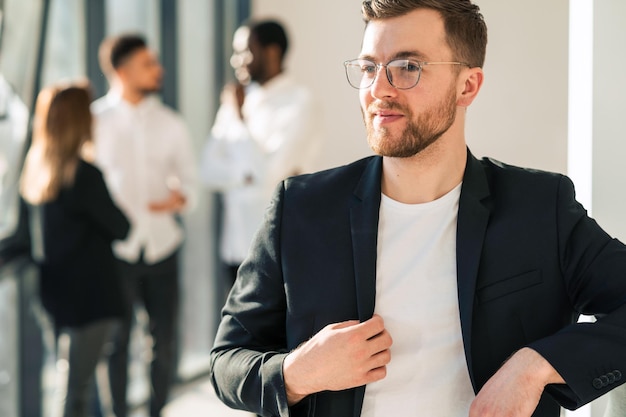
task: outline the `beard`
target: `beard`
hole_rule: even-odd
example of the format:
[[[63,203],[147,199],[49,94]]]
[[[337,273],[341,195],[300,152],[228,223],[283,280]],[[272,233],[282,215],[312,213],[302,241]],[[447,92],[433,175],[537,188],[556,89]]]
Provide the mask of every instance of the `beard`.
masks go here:
[[[152,95],[153,94],[160,93],[161,91],[161,86],[160,84],[155,86],[149,87],[143,87],[139,89],[139,92],[144,96]]]
[[[406,158],[415,156],[434,143],[449,129],[454,122],[457,111],[455,86],[452,85],[441,102],[437,104],[416,118],[410,109],[396,102],[384,102],[376,106],[370,105],[367,113],[361,109],[367,132],[368,142],[371,148],[376,154],[389,157]],[[397,110],[402,112],[408,121],[403,131],[397,136],[393,135],[389,128],[383,127],[375,128],[373,122],[374,107],[379,110]]]
[[[138,92],[144,96],[147,96],[160,93],[162,90],[163,82],[163,78],[159,77],[158,78],[150,79],[148,78],[136,83],[135,86]]]

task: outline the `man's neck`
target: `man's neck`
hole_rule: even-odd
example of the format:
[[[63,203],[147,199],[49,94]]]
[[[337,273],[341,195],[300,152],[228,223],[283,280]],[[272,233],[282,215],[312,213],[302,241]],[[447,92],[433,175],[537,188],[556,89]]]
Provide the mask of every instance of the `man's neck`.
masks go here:
[[[462,181],[467,159],[467,150],[463,136],[453,139],[449,137],[441,137],[440,139],[418,154],[409,158],[396,158],[384,157],[383,162],[382,193],[394,200],[407,204],[419,204],[433,201],[447,194]]]
[[[266,84],[278,76],[283,73],[283,71],[279,69],[279,70],[272,71],[267,75],[269,76],[265,77],[262,81],[259,81],[259,84],[262,86]]]
[[[133,105],[137,105],[138,104],[146,98],[146,94],[143,93],[138,91],[126,88],[122,89],[121,97],[127,102]]]

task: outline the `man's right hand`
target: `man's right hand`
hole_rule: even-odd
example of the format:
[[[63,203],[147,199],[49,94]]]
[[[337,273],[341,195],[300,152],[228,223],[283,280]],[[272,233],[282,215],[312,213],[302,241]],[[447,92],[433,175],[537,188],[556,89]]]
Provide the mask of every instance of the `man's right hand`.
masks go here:
[[[240,118],[243,119],[242,110],[243,105],[245,100],[245,88],[243,85],[236,83],[226,84],[223,89],[221,95],[221,104],[228,106],[232,106],[236,111]]]
[[[371,319],[361,323],[356,320],[330,324],[287,356],[283,365],[283,373],[289,405],[294,405],[310,394],[327,390],[336,391],[357,387],[383,379],[386,375],[386,366],[391,360],[390,350],[392,338],[385,328],[383,319],[375,314]]]

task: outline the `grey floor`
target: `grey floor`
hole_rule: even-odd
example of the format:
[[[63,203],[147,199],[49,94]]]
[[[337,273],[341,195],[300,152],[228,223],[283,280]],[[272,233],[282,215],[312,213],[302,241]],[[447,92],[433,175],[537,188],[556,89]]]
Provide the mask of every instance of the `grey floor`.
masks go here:
[[[164,417],[249,417],[254,415],[248,413],[230,409],[221,403],[216,396],[212,386],[207,379],[201,380],[186,386],[174,394],[172,400],[169,402],[164,411]],[[138,410],[130,417],[147,417],[148,415],[146,410]]]
[[[230,409],[220,402],[215,393],[208,376],[201,376],[191,382],[175,386],[170,396],[170,400],[163,411],[163,417],[253,417],[253,414]],[[58,388],[65,385],[68,367],[65,358],[48,358],[43,375],[44,399],[44,417],[60,417],[62,406],[59,399],[64,397],[64,393]],[[129,371],[129,403],[140,404],[146,401],[149,391],[147,372],[147,359],[132,361]],[[102,382],[101,387],[107,387],[105,364],[101,363],[96,371],[98,380]],[[146,407],[136,407],[129,417],[148,417],[148,411]],[[112,417],[110,403],[103,401],[103,411],[106,417]],[[60,345],[68,342],[63,336],[59,340]],[[138,358],[142,355],[135,352],[134,356]],[[108,397],[108,392],[104,392],[104,397]]]

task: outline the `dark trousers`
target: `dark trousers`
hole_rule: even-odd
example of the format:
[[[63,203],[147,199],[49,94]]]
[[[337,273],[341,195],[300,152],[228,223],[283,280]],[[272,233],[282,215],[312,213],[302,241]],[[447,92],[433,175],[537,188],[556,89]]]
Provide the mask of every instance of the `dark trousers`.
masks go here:
[[[109,376],[113,409],[116,417],[127,417],[128,352],[133,314],[133,306],[137,303],[142,303],[149,317],[149,330],[153,340],[152,359],[150,373],[151,391],[149,407],[151,417],[158,417],[167,400],[170,387],[174,376],[176,357],[176,338],[179,296],[178,273],[178,254],[176,253],[155,264],[147,264],[141,259],[135,264],[119,261],[128,305],[128,313],[122,322],[114,339],[113,349],[109,357]]]
[[[67,356],[69,364],[69,369],[63,417],[82,417],[88,415],[89,396],[93,391],[89,389],[93,386],[96,365],[101,357],[103,348],[116,326],[116,321],[112,319],[104,319],[78,327],[72,327],[62,330],[69,338],[68,351],[60,353],[61,356]]]

